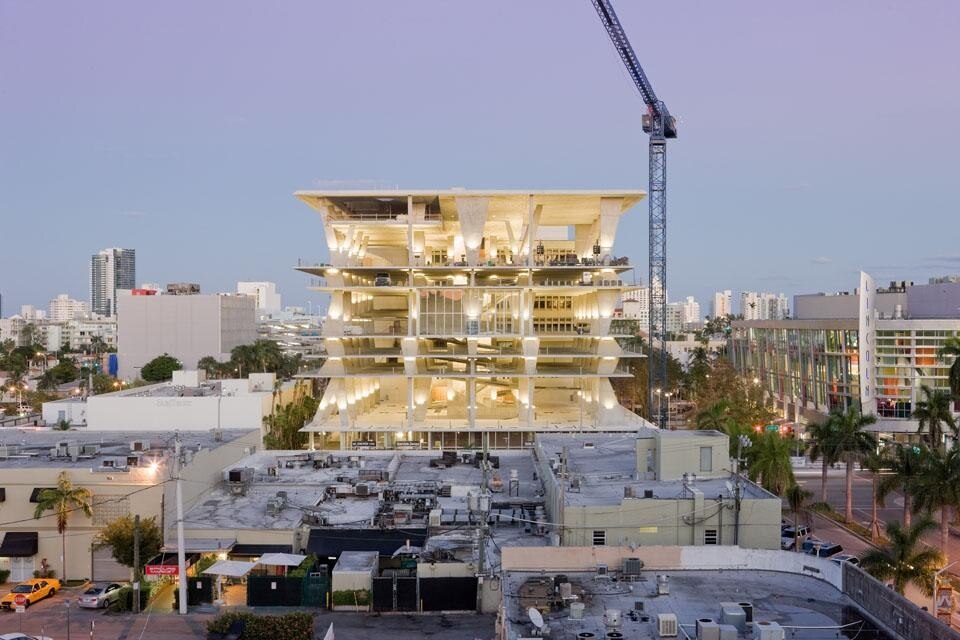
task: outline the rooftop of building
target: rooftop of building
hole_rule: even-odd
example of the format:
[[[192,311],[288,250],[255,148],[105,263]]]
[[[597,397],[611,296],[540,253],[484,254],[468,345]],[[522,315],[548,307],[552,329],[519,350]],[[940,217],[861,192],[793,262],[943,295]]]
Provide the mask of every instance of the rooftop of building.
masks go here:
[[[505,595],[507,638],[511,640],[532,637],[534,627],[527,614],[530,607],[538,608],[550,630],[550,638],[573,638],[582,633],[591,633],[597,638],[604,638],[611,629],[604,624],[604,612],[615,609],[620,613],[621,625],[617,630],[626,638],[657,638],[657,614],[675,614],[682,629],[677,637],[696,637],[696,623],[698,619],[721,620],[721,602],[749,603],[753,606],[754,628],[759,621],[772,621],[784,627],[807,627],[786,636],[802,638],[837,637],[837,627],[848,625],[849,637],[856,637],[861,628],[867,638],[885,639],[889,637],[879,632],[873,633],[873,626],[848,597],[823,581],[808,576],[768,571],[744,570],[676,571],[668,574],[669,594],[657,595],[657,578],[654,572],[643,571],[634,582],[597,579],[595,573],[571,572],[564,573],[578,601],[584,604],[582,619],[571,619],[569,606],[553,612],[542,605],[547,601],[546,590],[554,591],[553,575],[528,572],[507,572],[501,587]],[[736,637],[757,637],[741,633]]]
[[[15,468],[86,468],[103,469],[105,460],[142,456],[159,461],[164,452],[172,451],[174,447],[174,434],[169,431],[89,431],[85,429],[63,431],[32,428],[7,428],[0,431],[0,469]],[[228,445],[254,431],[247,429],[224,429],[199,432],[181,432],[181,441],[184,451],[211,449]],[[118,471],[124,470],[122,465],[107,469]]]
[[[345,452],[308,451],[257,451],[224,470],[225,483],[208,491],[186,515],[185,519],[192,528],[293,529],[306,517],[319,516],[324,526],[361,528],[372,524],[381,510],[380,493],[388,491],[409,496],[426,496],[442,509],[442,522],[467,522],[468,492],[480,489],[484,472],[472,463],[477,452],[460,454],[454,463],[437,465],[442,452],[416,451],[406,452],[384,451]],[[540,483],[533,480],[534,466],[530,451],[491,452],[500,468],[487,472],[494,490],[492,503],[539,504]],[[234,490],[226,480],[232,470],[251,469],[244,493]],[[511,469],[518,471],[518,495],[508,496]],[[286,493],[284,504],[276,509],[277,491]],[[365,487],[361,496],[356,489],[357,484]],[[472,462],[463,462],[467,455]]]
[[[207,380],[202,372],[194,370],[175,371],[173,380],[129,388],[123,388],[119,390],[87,397],[76,395],[51,401],[51,403],[69,403],[84,402],[92,398],[108,398],[112,399],[129,398],[185,398],[208,397],[230,397],[258,393],[272,393],[276,374],[268,374],[252,373],[248,378]]]
[[[701,491],[707,499],[716,496],[732,497],[732,476],[705,478],[691,473],[686,479],[668,480],[652,480],[638,479],[636,444],[638,438],[659,438],[662,446],[674,446],[686,438],[723,438],[726,447],[725,435],[715,431],[660,430],[651,427],[629,434],[600,434],[538,435],[538,442],[546,454],[558,458],[566,450],[568,469],[567,487],[564,496],[567,505],[585,507],[622,504],[627,490],[632,490],[631,497],[674,500],[691,497],[691,487]],[[742,484],[743,498],[766,499],[775,497],[753,483],[746,481]],[[579,481],[579,486],[570,487],[573,478]]]

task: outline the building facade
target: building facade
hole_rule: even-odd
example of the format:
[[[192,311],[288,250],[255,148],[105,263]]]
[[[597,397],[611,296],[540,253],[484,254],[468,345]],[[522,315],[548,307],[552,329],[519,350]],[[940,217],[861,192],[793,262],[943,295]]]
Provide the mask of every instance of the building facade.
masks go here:
[[[817,422],[830,412],[855,406],[878,417],[878,423],[869,429],[899,440],[915,439],[919,423],[910,416],[924,396],[923,387],[947,392],[950,358],[940,359],[937,355],[947,338],[960,335],[960,284],[946,283],[914,286],[893,282],[889,288],[877,289],[867,274],[862,275],[860,288],[834,295],[820,294],[797,296],[794,304],[798,317],[790,320],[734,321],[729,353],[740,374],[757,380],[787,419],[803,422]]]
[[[320,214],[332,264],[297,268],[315,277],[314,288],[331,296],[323,330],[328,358],[316,375],[331,379],[309,431],[320,432],[325,446],[342,447],[506,448],[531,446],[534,431],[635,430],[642,420],[618,404],[609,377],[629,375],[619,358],[639,356],[621,349],[610,329],[616,303],[631,286],[623,278],[632,270],[625,259],[612,256],[619,218],[646,195],[642,192],[521,192],[456,190],[405,192],[300,192],[296,194]]]
[[[272,282],[237,282],[237,294],[249,295],[255,297],[258,314],[264,313],[277,312],[281,310],[281,296],[277,291],[276,284]]]
[[[65,322],[73,320],[86,318],[90,312],[89,306],[86,302],[72,299],[66,294],[60,294],[49,302],[49,307],[48,320],[52,322]]]
[[[117,317],[119,374],[124,379],[138,378],[142,366],[157,356],[166,353],[176,358],[188,369],[195,368],[199,359],[209,355],[221,360],[229,359],[230,352],[234,347],[255,342],[257,335],[254,300],[248,296],[236,295],[136,295],[127,292],[119,296]]]
[[[724,317],[733,313],[732,294],[732,290],[725,290],[715,292],[712,299],[710,313],[713,318]]]
[[[92,312],[104,316],[112,316],[116,314],[117,308],[116,291],[120,289],[129,290],[135,288],[136,270],[136,258],[134,249],[108,248],[101,251],[91,257],[90,278],[90,308]]]

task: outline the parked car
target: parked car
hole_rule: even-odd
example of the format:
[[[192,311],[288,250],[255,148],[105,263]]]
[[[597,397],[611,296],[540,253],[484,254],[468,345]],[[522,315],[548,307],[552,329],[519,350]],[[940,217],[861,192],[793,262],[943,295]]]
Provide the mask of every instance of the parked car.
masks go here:
[[[0,635],[0,640],[53,640],[53,638],[46,636],[33,636],[25,635],[21,633],[9,633]]]
[[[12,609],[16,606],[14,600],[17,595],[24,595],[26,598],[25,606],[28,607],[32,604],[47,597],[53,596],[60,588],[60,581],[52,578],[45,578],[43,579],[31,579],[18,584],[7,594],[0,598],[0,608],[7,609]]]
[[[374,284],[376,286],[391,286],[391,282],[392,283],[390,274],[386,272],[376,273]]]
[[[811,528],[803,525],[796,527],[792,525],[781,526],[781,548],[784,550],[793,550],[798,537],[801,542],[805,541],[811,534]]]
[[[85,608],[106,608],[121,597],[123,585],[119,583],[96,583],[87,588],[78,598],[78,606]]]
[[[851,564],[855,566],[859,566],[860,562],[859,558],[856,555],[840,553],[831,557],[832,561],[840,565],[847,563]]]
[[[804,544],[804,552],[810,555],[825,558],[827,558],[835,556],[843,551],[843,547],[839,544],[822,541],[817,541],[808,548],[806,541]]]

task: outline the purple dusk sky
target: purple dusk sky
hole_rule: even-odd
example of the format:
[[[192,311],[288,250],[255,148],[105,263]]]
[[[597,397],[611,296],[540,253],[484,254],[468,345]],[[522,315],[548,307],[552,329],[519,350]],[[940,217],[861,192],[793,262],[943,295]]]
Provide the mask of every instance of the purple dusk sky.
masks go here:
[[[199,281],[205,291],[232,290],[237,279],[275,280],[288,304],[306,304],[308,278],[291,270],[297,259],[325,259],[320,220],[290,194],[298,188],[368,187],[569,188],[646,187],[646,139],[639,126],[643,107],[588,0],[444,2],[389,1],[165,2],[0,0],[0,287],[6,316],[26,302],[44,306],[57,292],[87,299],[89,254],[110,245],[137,249],[139,282]],[[860,268],[882,281],[960,272],[960,210],[956,188],[960,134],[960,3],[954,1],[652,2],[620,0],[615,7],[658,94],[681,119],[680,138],[669,147],[669,290],[672,300],[694,294],[705,307],[714,289],[798,292],[853,288]],[[640,206],[621,225],[616,250],[638,263],[637,276],[646,279],[646,206]]]

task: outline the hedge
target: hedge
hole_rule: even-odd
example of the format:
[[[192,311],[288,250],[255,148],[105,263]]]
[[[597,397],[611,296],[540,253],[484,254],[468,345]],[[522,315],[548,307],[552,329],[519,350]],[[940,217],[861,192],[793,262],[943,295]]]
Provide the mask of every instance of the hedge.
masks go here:
[[[10,574],[10,570],[6,569],[0,569],[0,584],[5,583],[7,582]]]
[[[133,600],[134,594],[132,586],[125,586],[121,588],[120,597],[115,600],[109,607],[110,611],[116,613],[133,612]],[[144,611],[149,603],[152,587],[152,583],[140,581],[140,611]]]
[[[331,601],[332,605],[364,606],[370,604],[370,592],[364,588],[359,590],[338,590],[333,592],[331,596]]]
[[[260,615],[248,612],[228,612],[220,615],[207,623],[207,629],[210,634],[225,635],[233,623],[239,620],[243,622],[244,626],[243,636],[244,640],[276,640],[280,638],[284,640],[312,640],[314,631],[314,616],[309,613],[291,613],[280,615]]]

